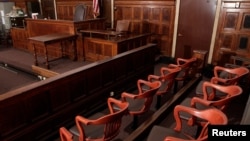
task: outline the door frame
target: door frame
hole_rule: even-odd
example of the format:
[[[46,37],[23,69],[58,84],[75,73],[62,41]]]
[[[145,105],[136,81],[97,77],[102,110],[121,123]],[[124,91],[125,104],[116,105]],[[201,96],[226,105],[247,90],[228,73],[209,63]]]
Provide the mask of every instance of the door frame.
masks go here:
[[[217,0],[217,4],[216,9],[215,18],[214,22],[212,35],[211,40],[209,52],[207,61],[209,61],[206,63],[211,64],[213,55],[214,48],[216,35],[219,19],[220,12],[222,1],[223,0]],[[177,36],[178,28],[179,14],[180,4],[180,0],[176,0],[176,9],[175,13],[174,30],[173,37],[172,52],[171,57],[175,57],[176,48]]]

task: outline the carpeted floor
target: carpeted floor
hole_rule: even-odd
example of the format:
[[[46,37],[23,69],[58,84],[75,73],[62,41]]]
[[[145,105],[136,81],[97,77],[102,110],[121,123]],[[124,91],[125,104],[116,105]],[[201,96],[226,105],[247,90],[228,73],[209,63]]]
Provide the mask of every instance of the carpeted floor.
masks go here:
[[[40,81],[36,74],[34,73],[32,69],[32,65],[34,64],[34,55],[25,51],[21,50],[11,47],[0,46],[0,94],[10,91],[35,82]],[[51,69],[50,70],[57,73],[63,73],[69,71],[78,67],[87,65],[88,64],[92,63],[93,62],[85,61],[73,61],[69,59],[65,58],[50,62]],[[43,57],[38,57],[41,62],[45,59]],[[45,67],[45,65],[41,65],[38,67]]]

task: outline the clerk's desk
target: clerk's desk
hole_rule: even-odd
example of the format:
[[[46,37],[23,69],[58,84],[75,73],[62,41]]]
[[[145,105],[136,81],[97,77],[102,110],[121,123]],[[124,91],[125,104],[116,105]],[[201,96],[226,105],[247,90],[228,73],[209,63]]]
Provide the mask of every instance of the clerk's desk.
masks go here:
[[[103,30],[79,30],[83,37],[84,43],[84,49],[85,59],[89,61],[96,61],[112,57],[116,55],[139,47],[145,45],[150,42],[150,39],[151,33],[135,34],[121,34],[120,32]]]
[[[77,57],[76,52],[76,41],[77,35],[74,35],[66,33],[56,33],[54,34],[50,34],[39,36],[32,37],[28,38],[31,44],[33,45],[34,55],[35,60],[34,63],[35,66],[38,66],[37,52],[36,48],[37,44],[39,47],[39,45],[44,47],[44,54],[45,64],[47,69],[50,69],[49,63],[48,50],[48,45],[56,42],[60,42],[61,46],[60,45],[61,49],[62,58],[65,55],[63,43],[65,41],[71,41],[73,45],[73,49],[74,55],[73,60],[76,60]]]

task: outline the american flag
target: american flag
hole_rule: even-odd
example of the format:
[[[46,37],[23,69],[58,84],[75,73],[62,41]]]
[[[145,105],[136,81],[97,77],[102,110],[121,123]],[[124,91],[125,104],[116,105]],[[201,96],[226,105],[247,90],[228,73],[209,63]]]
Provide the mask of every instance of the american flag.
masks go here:
[[[99,16],[100,12],[99,5],[99,0],[93,0],[93,13],[94,17],[95,17]]]

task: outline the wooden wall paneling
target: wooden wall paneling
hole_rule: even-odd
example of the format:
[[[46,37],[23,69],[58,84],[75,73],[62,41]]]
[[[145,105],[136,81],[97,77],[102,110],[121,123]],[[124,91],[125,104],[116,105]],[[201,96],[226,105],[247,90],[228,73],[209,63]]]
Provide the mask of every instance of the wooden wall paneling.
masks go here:
[[[91,95],[89,94],[94,93],[100,90],[102,86],[102,82],[101,71],[99,67],[98,68],[96,67],[94,68],[89,68],[89,71],[87,73],[85,78],[87,82],[88,91],[88,95]]]
[[[54,85],[49,91],[49,95],[51,106],[50,108],[51,112],[56,111],[65,107],[66,106],[67,106],[72,102],[71,95],[70,87],[68,86],[71,81],[69,80],[67,80],[60,83],[62,84],[58,85],[57,83],[50,84],[53,85]]]
[[[27,37],[28,39],[28,33],[26,29],[24,28],[13,28],[15,27],[11,28],[11,32],[13,47],[14,47],[27,51],[29,50],[28,42]]]
[[[113,47],[112,45],[105,44],[102,46],[103,50],[102,48],[104,56],[106,56],[105,59],[107,57],[114,56],[114,55],[116,51],[116,49],[113,50],[112,46]]]
[[[127,70],[126,65],[119,65],[122,64],[126,64],[127,62],[125,61],[128,61],[124,58],[119,58],[118,60],[114,62],[114,66],[118,66],[120,67],[115,67],[114,76],[116,83],[118,83],[122,80],[126,79],[127,75]]]
[[[115,22],[118,20],[124,19],[129,20],[131,21],[130,32],[134,33],[138,33],[149,32],[147,30],[152,33],[153,33],[151,42],[157,43],[157,47],[159,51],[160,52],[164,55],[171,56],[172,48],[173,33],[175,13],[175,1],[169,0],[171,1],[128,1],[118,0],[116,1],[115,2]],[[148,23],[148,26],[147,24],[143,23]]]
[[[74,75],[69,79],[70,83],[67,84],[72,84],[68,86],[70,90],[71,96],[71,101],[77,101],[83,99],[87,96],[88,89],[87,85],[87,81],[85,81],[85,79],[86,73],[78,73]]]
[[[49,93],[48,88],[47,90],[35,92],[36,91],[31,92],[34,94],[32,94],[28,97],[27,97],[25,102],[27,105],[26,109],[28,109],[26,114],[28,115],[29,122],[36,122],[41,120],[50,114],[52,109],[49,96]]]
[[[113,84],[115,80],[114,73],[115,68],[114,67],[114,62],[110,63],[108,65],[104,64],[102,65],[102,69],[103,71],[101,72],[103,83],[102,82],[102,87],[108,87],[112,85],[112,82]],[[110,94],[110,93],[109,91],[106,95],[106,96]]]
[[[44,18],[53,19],[57,18],[55,16],[55,11],[54,0],[40,0],[41,7],[42,11],[41,9],[43,17]]]
[[[28,122],[28,117],[26,117],[30,115],[26,114],[27,113],[26,109],[27,107],[25,102],[23,98],[19,96],[18,96],[14,99],[8,99],[4,102],[6,102],[3,107],[2,105],[0,108],[0,113],[1,129],[0,127],[1,138],[5,136],[7,136],[14,133],[20,129],[23,128],[28,125],[27,120]],[[13,112],[14,111],[16,112]]]
[[[87,19],[93,19],[92,8],[92,0],[88,0],[72,1],[68,1],[65,0],[61,1],[56,1],[57,14],[57,18],[59,19],[68,20],[73,20],[74,13],[76,5],[81,4],[83,4],[87,6],[86,20]]]
[[[250,56],[250,43],[249,45],[250,39],[249,41],[250,33],[250,26],[246,28],[244,28],[244,19],[247,19],[249,23],[250,21],[250,17],[249,19],[246,17],[250,16],[250,2],[248,1],[224,1],[222,5],[220,18],[219,19],[219,24],[218,26],[216,39],[214,52],[213,53],[213,61],[212,61],[214,65],[219,64],[225,64],[220,62],[227,62],[227,60],[221,60],[224,51],[226,50],[229,52],[235,52],[237,55],[249,58]]]

